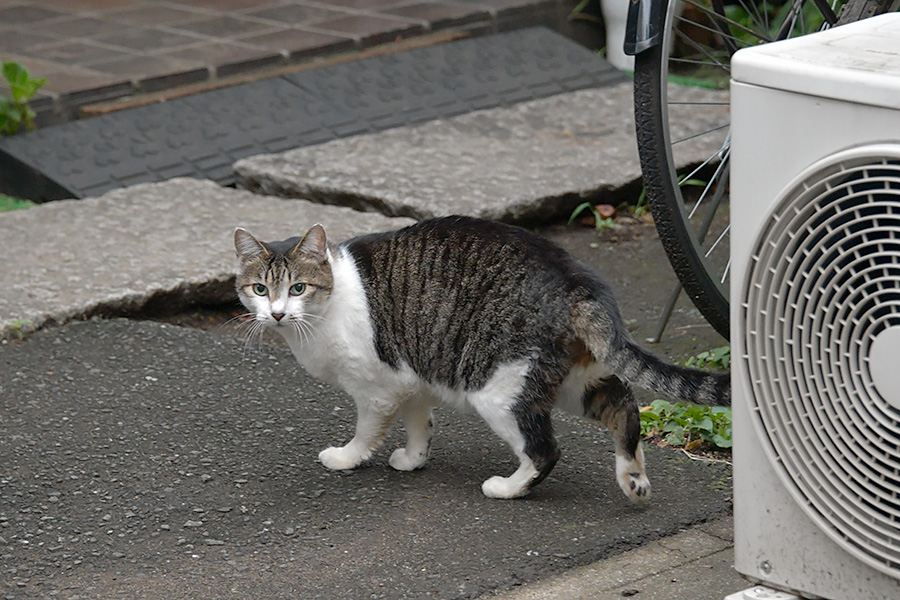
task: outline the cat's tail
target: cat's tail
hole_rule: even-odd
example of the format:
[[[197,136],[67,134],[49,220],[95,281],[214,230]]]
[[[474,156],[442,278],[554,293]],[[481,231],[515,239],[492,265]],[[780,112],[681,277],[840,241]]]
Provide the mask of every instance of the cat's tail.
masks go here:
[[[589,302],[582,302],[578,307],[573,323],[576,335],[581,338],[595,359],[611,368],[617,377],[629,383],[671,398],[703,405],[730,406],[731,402],[730,376],[726,373],[714,373],[678,366],[663,360],[633,341],[616,315],[612,316]]]

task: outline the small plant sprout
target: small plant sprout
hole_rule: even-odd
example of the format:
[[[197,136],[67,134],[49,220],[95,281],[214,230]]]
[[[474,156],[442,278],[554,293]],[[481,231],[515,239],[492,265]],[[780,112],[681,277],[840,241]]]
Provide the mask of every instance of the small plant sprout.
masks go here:
[[[699,368],[709,368],[726,371],[730,369],[730,346],[725,346],[702,352],[693,357],[688,358],[685,362],[685,366]]]
[[[593,217],[595,228],[599,231],[615,228],[615,224],[611,213],[604,216],[598,207],[589,202],[584,202],[575,208],[569,217],[568,224],[570,224],[583,213],[586,211]],[[602,206],[609,206],[607,205],[599,205]]]
[[[44,78],[35,78],[30,75],[26,68],[16,62],[4,61],[0,63],[0,72],[10,88],[11,98],[0,94],[0,136],[16,134],[22,127],[30,130],[36,127],[34,119],[36,115],[33,109],[28,105],[29,101],[40,88],[48,81]]]

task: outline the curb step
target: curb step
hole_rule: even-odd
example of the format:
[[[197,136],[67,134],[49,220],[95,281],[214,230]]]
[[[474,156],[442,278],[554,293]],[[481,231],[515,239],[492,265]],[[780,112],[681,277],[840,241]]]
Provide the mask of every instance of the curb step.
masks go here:
[[[304,71],[68,123],[0,140],[0,189],[38,201],[94,196],[132,184],[163,181],[177,176],[210,179],[222,185],[234,184],[233,162],[246,157],[317,144],[339,138],[450,117],[485,108],[502,107],[565,92],[620,83],[626,78],[597,54],[548,29],[540,27],[463,40]]]

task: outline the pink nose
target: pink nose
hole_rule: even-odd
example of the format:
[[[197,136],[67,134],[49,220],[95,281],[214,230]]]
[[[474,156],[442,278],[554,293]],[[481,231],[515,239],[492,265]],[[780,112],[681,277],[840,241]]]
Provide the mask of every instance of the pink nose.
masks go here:
[[[272,317],[277,321],[279,321],[284,317],[284,313],[272,313]]]

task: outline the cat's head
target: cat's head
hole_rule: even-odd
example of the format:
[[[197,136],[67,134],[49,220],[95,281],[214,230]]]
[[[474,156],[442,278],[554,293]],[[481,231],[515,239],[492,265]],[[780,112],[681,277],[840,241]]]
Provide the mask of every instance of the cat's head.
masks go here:
[[[239,265],[236,281],[237,293],[242,303],[254,316],[256,321],[267,327],[285,327],[303,332],[311,321],[322,314],[332,291],[333,280],[331,266],[331,257],[323,227],[317,224],[310,228],[304,236],[291,238],[278,242],[261,242],[244,229],[236,229],[234,239]]]

